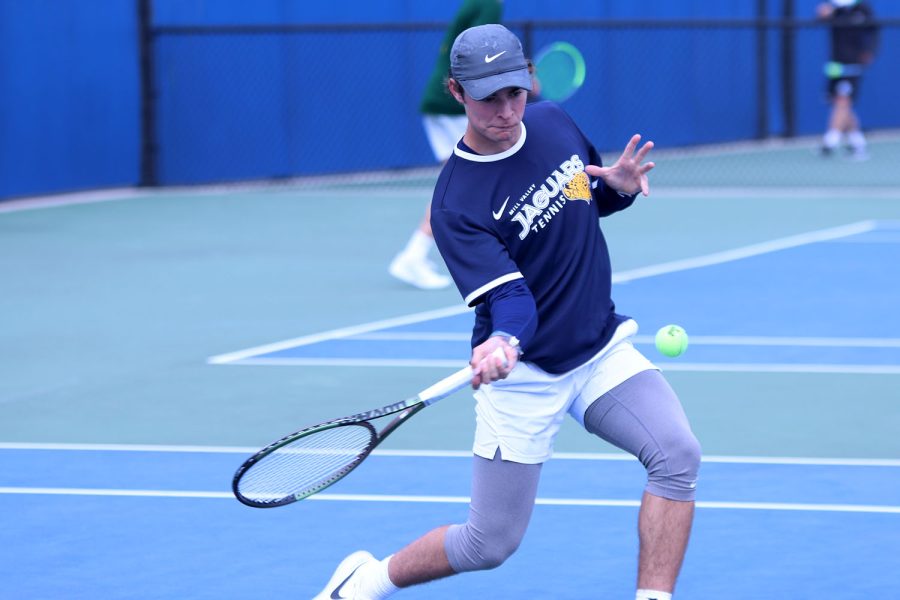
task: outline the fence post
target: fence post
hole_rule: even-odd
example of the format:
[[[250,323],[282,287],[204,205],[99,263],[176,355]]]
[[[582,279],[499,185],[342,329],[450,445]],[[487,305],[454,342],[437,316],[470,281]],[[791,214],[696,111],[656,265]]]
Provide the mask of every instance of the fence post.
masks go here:
[[[795,99],[794,88],[796,80],[795,75],[795,46],[794,0],[783,0],[782,47],[782,107],[785,126],[784,137],[793,138],[796,134],[795,111]]]
[[[156,102],[157,96],[155,84],[154,55],[154,36],[152,20],[152,0],[137,0],[138,35],[140,80],[140,113],[141,123],[140,174],[139,187],[152,187],[158,185],[157,163],[158,159],[158,147],[156,133]]]
[[[763,139],[769,135],[768,94],[768,38],[767,17],[767,0],[757,0],[757,20],[756,33],[757,55],[757,139]]]

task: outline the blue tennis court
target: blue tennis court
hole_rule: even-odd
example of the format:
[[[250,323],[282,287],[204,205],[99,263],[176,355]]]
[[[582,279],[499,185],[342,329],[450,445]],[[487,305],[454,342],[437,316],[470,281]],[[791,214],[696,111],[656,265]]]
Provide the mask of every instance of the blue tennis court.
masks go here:
[[[349,478],[298,505],[271,510],[248,509],[230,496],[231,475],[248,454],[277,437],[304,425],[408,397],[466,362],[471,314],[454,293],[427,295],[395,287],[382,272],[391,240],[362,257],[320,234],[347,225],[343,213],[324,203],[286,194],[182,196],[165,193],[110,202],[6,212],[1,224],[4,278],[17,283],[0,303],[28,302],[32,312],[6,321],[0,392],[0,505],[6,518],[0,532],[0,579],[9,598],[223,598],[315,595],[341,557],[359,548],[386,555],[436,525],[466,518],[473,402],[463,391],[420,414]],[[889,594],[900,588],[896,559],[900,552],[900,316],[900,284],[894,274],[900,253],[900,211],[882,200],[815,199],[804,205],[769,196],[753,203],[783,210],[780,223],[691,228],[685,213],[738,215],[740,206],[678,197],[635,206],[634,215],[605,225],[622,264],[615,272],[614,299],[642,328],[636,343],[668,373],[705,448],[694,530],[678,590],[680,598],[856,598]],[[404,598],[629,598],[635,577],[636,517],[644,476],[639,463],[567,423],[557,442],[557,455],[545,467],[532,524],[518,553],[498,570],[445,580],[405,592]],[[670,321],[686,326],[692,342],[685,356],[666,360],[652,349],[652,332]],[[676,253],[655,244],[673,211],[685,218],[687,250]],[[383,202],[398,236],[419,212],[416,202]],[[361,212],[365,201],[348,193],[340,203]],[[136,242],[134,222],[146,228]]]
[[[15,552],[1,567],[6,587],[18,598],[177,597],[312,596],[343,551],[364,542],[373,552],[386,553],[428,525],[465,516],[469,458],[462,454],[424,456],[413,453],[380,453],[355,474],[321,495],[284,510],[251,510],[235,502],[223,484],[243,455],[238,449],[42,449],[6,446],[1,453],[5,485],[0,502],[8,518],[3,535]],[[679,590],[686,597],[712,598],[728,591],[736,576],[744,577],[738,597],[826,596],[845,599],[874,594],[900,583],[892,564],[900,548],[897,532],[900,515],[900,461],[746,460],[720,458],[703,464],[701,496],[690,553]],[[561,455],[546,465],[533,523],[519,553],[502,569],[432,584],[410,593],[413,598],[479,597],[486,588],[502,587],[501,597],[579,598],[586,587],[614,597],[627,597],[633,577],[633,532],[643,475],[641,467],[619,455]],[[564,550],[573,557],[564,561],[553,554]]]

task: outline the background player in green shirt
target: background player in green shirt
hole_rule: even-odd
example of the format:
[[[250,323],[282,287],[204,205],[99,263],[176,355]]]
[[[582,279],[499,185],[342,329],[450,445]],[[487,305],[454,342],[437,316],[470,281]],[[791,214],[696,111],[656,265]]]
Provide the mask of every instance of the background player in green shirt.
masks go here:
[[[424,127],[436,160],[442,164],[449,158],[456,144],[466,131],[467,120],[464,109],[447,91],[445,81],[448,75],[450,62],[449,55],[453,42],[462,31],[474,26],[500,22],[502,15],[502,0],[464,0],[448,29],[441,44],[435,65],[424,91],[420,107]],[[452,284],[450,277],[439,272],[428,256],[434,247],[434,240],[430,223],[430,203],[426,208],[425,215],[403,250],[395,256],[389,267],[389,272],[398,279],[421,289],[442,289]]]

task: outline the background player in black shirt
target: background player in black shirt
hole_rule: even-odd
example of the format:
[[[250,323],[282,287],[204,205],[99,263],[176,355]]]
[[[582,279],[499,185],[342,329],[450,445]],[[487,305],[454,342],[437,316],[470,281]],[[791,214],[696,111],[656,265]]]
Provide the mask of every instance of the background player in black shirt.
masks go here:
[[[860,127],[860,122],[853,105],[857,97],[863,68],[873,61],[877,44],[877,27],[873,24],[874,14],[868,3],[861,0],[831,0],[818,5],[817,17],[830,23],[830,61],[826,63],[827,93],[832,107],[821,151],[824,156],[831,156],[843,140],[855,159],[863,160],[868,157],[865,138]]]

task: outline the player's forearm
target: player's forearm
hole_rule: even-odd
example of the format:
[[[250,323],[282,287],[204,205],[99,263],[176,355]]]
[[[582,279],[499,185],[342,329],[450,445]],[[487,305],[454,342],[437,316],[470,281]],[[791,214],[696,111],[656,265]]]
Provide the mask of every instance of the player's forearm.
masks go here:
[[[485,299],[490,312],[492,327],[494,334],[518,338],[520,349],[525,349],[536,332],[538,323],[538,315],[535,301],[529,289],[520,279],[502,285],[488,293]]]

